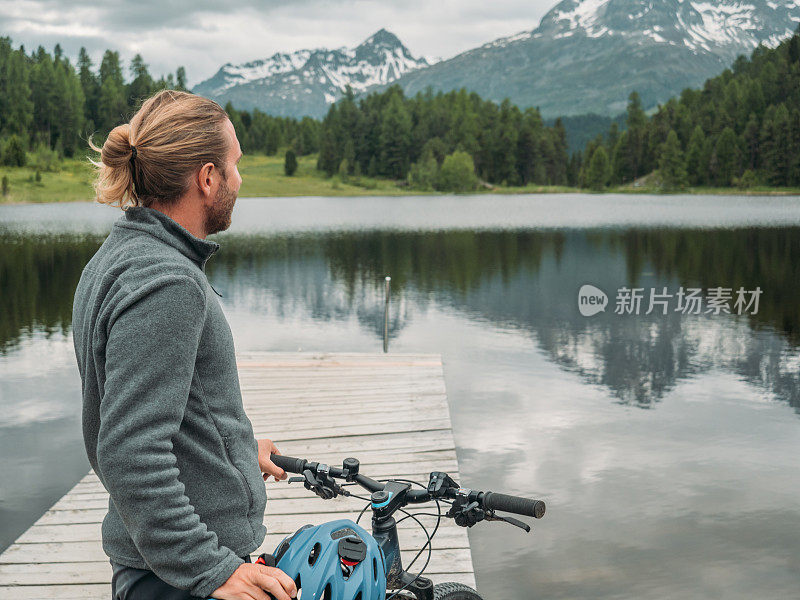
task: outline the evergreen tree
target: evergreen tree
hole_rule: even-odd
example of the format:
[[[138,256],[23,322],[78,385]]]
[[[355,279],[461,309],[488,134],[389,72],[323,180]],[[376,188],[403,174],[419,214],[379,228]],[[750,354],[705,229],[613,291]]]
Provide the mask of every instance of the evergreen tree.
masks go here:
[[[326,172],[328,176],[332,176],[334,173],[338,172],[339,164],[341,160],[339,153],[335,128],[337,119],[337,104],[332,104],[326,117],[325,117],[319,139],[319,151],[317,165],[317,169]],[[371,177],[376,173],[370,172]],[[375,171],[372,167],[369,171]],[[377,168],[373,163],[373,167]]]
[[[140,106],[141,102],[152,94],[155,90],[155,84],[141,55],[137,53],[132,60],[129,68],[132,80],[127,87],[127,105],[135,110]]]
[[[128,112],[128,104],[126,100],[126,92],[118,52],[107,50],[104,54],[100,67],[100,86],[98,104],[98,120],[96,124],[103,135],[107,135],[114,127],[125,120]]]
[[[11,48],[11,39],[3,36],[0,40],[0,138],[14,134],[26,138],[33,119],[33,104],[31,100],[30,76],[26,57],[22,48],[16,51]]]
[[[567,155],[567,147],[566,132],[562,120],[558,118],[548,133],[553,141],[553,153],[550,159],[551,169],[551,183],[555,185],[562,185],[566,184],[566,179],[567,163],[566,159]]]
[[[789,41],[788,50],[788,56],[791,64],[797,64],[800,60],[800,35],[796,33],[791,38]]]
[[[9,136],[2,151],[2,161],[5,166],[13,166],[22,167],[27,164],[27,156],[24,144],[21,138],[18,135],[14,134]]]
[[[791,163],[792,133],[789,112],[784,104],[769,107],[765,115],[763,127],[760,138],[760,143],[763,149],[764,170],[767,182],[776,186],[783,186],[788,185],[789,167]]]
[[[659,172],[663,189],[670,191],[683,189],[687,184],[687,175],[682,151],[679,139],[674,130],[670,130],[666,140],[662,146],[659,161]]]
[[[586,183],[590,189],[597,191],[604,189],[607,185],[610,178],[610,166],[607,152],[603,146],[599,146],[592,155],[589,168],[587,174],[587,179]]]
[[[85,126],[85,99],[79,77],[67,58],[57,62],[56,71],[57,88],[59,92],[60,111],[55,122],[56,143],[61,149],[65,156],[72,157],[80,148],[83,143],[81,133]]]
[[[585,155],[586,158],[583,165],[579,180],[579,186],[584,187],[588,186],[588,176],[592,158],[597,149],[604,146],[604,142],[602,134],[598,134],[594,139],[587,144]]]
[[[187,84],[185,67],[179,66],[176,72],[176,89],[180,91],[188,91]]]
[[[401,97],[402,93],[398,87],[396,93],[392,93],[383,115],[380,133],[380,173],[395,179],[405,179],[409,165],[410,140],[411,132],[411,119]]]
[[[610,162],[611,182],[617,184],[624,182],[630,177],[627,166],[627,152],[629,145],[629,135],[627,131],[623,131],[617,140],[616,144],[611,150]],[[586,156],[591,156],[594,150],[587,144]],[[584,168],[588,168],[587,164]]]
[[[54,142],[53,131],[60,112],[60,100],[56,84],[56,74],[53,62],[49,54],[40,46],[35,55],[35,62],[31,70],[31,95],[33,102],[33,133],[37,142],[47,144],[50,148]]]
[[[795,187],[800,186],[800,110],[796,106],[792,111],[790,117],[791,129],[792,133],[788,150],[788,174],[787,185]]]
[[[754,113],[751,113],[744,131],[743,136],[745,151],[745,159],[747,166],[750,170],[755,171],[758,167],[760,128]]]
[[[307,116],[302,118],[298,126],[299,131],[297,136],[302,144],[302,154],[310,154],[318,151],[318,122],[310,117]]]
[[[749,80],[745,97],[745,108],[749,114],[752,114],[759,118],[763,115],[765,108],[765,100],[761,85],[759,81]]]
[[[81,47],[77,66],[79,73],[79,77],[81,86],[85,100],[84,115],[88,131],[94,130],[98,121],[99,91],[99,82],[97,77],[92,70],[92,62],[85,48]]]
[[[687,181],[692,185],[701,185],[705,183],[708,166],[706,158],[706,137],[701,127],[698,124],[693,131],[687,148],[686,161]]]
[[[572,154],[567,171],[567,185],[574,187],[580,186],[580,175],[582,167],[582,153],[580,150]]]
[[[421,155],[424,156],[429,153],[436,161],[438,166],[440,167],[448,153],[445,143],[438,137],[432,137],[424,145],[422,149]]]
[[[274,120],[270,120],[266,128],[266,135],[265,139],[264,150],[267,155],[274,155],[282,143],[281,129],[278,123]]]
[[[712,164],[711,168],[715,184],[719,186],[727,187],[731,185],[734,177],[739,176],[740,162],[741,157],[736,135],[730,127],[726,127],[722,132],[717,140],[712,157]]]
[[[294,175],[297,170],[298,166],[297,158],[295,152],[291,148],[286,151],[285,156],[284,170],[286,175],[290,177]]]
[[[526,185],[534,181],[536,174],[536,167],[541,162],[541,158],[538,141],[542,134],[541,130],[542,126],[541,121],[538,117],[538,112],[532,109],[527,109],[523,117],[516,148],[516,170],[519,175],[519,180],[522,185]]]
[[[633,181],[643,174],[641,169],[644,156],[645,138],[645,130],[647,123],[647,118],[642,106],[640,96],[635,91],[630,94],[628,102],[626,123],[627,127],[626,146],[623,150],[622,169],[622,181]]]

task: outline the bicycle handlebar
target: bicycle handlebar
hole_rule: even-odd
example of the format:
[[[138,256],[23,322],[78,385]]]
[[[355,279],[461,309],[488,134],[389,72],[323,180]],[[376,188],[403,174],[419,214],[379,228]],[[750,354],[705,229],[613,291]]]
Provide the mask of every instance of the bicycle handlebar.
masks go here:
[[[484,509],[508,512],[539,519],[544,516],[546,508],[544,501],[492,492],[473,492],[472,496],[477,500]],[[319,463],[313,463],[304,459],[275,454],[270,457],[274,464],[285,471],[301,475],[307,467],[312,466],[316,467]],[[385,485],[361,474],[357,474],[351,479],[371,492],[382,490]],[[425,502],[434,499],[427,491],[416,490],[409,492],[408,501],[414,503]],[[348,473],[345,469],[334,467],[329,467],[330,476],[338,478],[346,478]],[[446,496],[453,497],[458,488],[452,488]]]
[[[544,516],[546,508],[544,501],[531,499],[499,493],[489,492],[485,492],[483,499],[483,504],[484,508],[492,510],[498,510],[536,518],[538,519]]]
[[[277,454],[272,454],[270,458],[273,463],[274,464],[285,471],[298,474],[302,474],[307,460],[285,456]]]

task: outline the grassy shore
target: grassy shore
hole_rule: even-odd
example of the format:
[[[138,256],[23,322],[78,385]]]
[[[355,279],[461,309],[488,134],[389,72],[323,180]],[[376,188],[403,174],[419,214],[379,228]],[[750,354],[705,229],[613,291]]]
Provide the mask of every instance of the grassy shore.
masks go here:
[[[92,175],[91,166],[88,162],[75,159],[61,161],[59,171],[49,171],[41,172],[41,181],[36,182],[36,169],[29,167],[0,167],[0,178],[7,175],[9,183],[9,192],[6,196],[0,195],[0,203],[30,203],[84,201],[91,199],[93,195],[91,180]]]
[[[339,196],[362,196],[435,195],[439,192],[422,192],[402,186],[391,180],[363,176],[343,178],[337,176],[330,178],[316,169],[316,156],[298,157],[299,166],[294,176],[288,178],[284,173],[282,156],[245,155],[240,162],[239,169],[243,182],[239,197]],[[67,159],[60,162],[59,170],[40,172],[40,181],[36,181],[36,169],[32,167],[12,168],[0,166],[0,178],[7,175],[9,182],[9,194],[0,196],[0,204],[88,201],[93,198],[91,166],[86,159]],[[780,189],[765,187],[755,187],[749,189],[727,188],[692,188],[682,193],[732,195],[800,195],[800,189]],[[503,194],[586,192],[586,190],[561,186],[528,186],[484,188],[477,192]],[[607,189],[606,193],[660,194],[660,190],[646,186],[636,187],[629,185]]]

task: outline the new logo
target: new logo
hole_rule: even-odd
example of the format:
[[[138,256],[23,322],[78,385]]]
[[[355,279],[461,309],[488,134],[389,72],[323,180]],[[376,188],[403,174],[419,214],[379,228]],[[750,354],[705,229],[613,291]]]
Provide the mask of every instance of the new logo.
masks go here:
[[[592,316],[600,312],[604,312],[608,304],[608,296],[601,289],[589,284],[585,284],[579,289],[578,296],[578,307],[581,314],[586,317]]]

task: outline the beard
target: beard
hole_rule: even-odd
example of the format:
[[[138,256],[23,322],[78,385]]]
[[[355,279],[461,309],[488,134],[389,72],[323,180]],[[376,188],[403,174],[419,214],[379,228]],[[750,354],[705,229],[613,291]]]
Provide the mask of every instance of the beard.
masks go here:
[[[231,217],[236,198],[237,198],[237,192],[231,191],[227,184],[225,178],[221,182],[212,206],[206,208],[205,225],[206,235],[210,235],[218,232],[227,230],[231,223]]]

